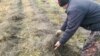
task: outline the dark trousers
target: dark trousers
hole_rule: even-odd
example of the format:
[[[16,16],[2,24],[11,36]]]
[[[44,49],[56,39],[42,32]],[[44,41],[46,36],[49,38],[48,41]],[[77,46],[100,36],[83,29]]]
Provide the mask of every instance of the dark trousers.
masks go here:
[[[91,33],[89,37],[88,37],[85,43],[81,53],[81,56],[100,56],[100,31],[94,31],[92,32]]]

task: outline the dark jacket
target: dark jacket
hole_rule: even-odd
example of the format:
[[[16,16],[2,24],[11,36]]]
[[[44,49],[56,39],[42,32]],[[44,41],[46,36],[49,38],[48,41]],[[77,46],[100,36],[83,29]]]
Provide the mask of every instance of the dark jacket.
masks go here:
[[[76,31],[78,28],[78,27],[82,27],[89,30],[94,31],[100,31],[100,4],[95,2],[91,0],[70,0],[69,5],[67,9],[67,12],[66,12],[68,16],[67,17],[67,18],[61,28],[62,31],[64,31],[63,37],[60,39],[60,43],[62,44],[66,44],[64,43],[67,42],[72,36]]]

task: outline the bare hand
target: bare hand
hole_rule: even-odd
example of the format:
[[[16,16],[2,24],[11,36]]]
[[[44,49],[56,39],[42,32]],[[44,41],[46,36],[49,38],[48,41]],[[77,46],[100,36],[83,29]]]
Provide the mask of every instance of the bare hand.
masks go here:
[[[62,34],[62,30],[57,30],[56,35],[58,37]]]
[[[61,45],[61,44],[58,40],[55,45],[54,51],[55,50],[57,50]]]

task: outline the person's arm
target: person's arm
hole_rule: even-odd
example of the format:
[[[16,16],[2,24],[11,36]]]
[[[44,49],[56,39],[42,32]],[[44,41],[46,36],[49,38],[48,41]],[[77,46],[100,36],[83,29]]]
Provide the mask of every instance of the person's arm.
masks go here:
[[[85,12],[78,9],[73,9],[69,11],[68,14],[68,19],[67,17],[68,21],[64,24],[67,25],[64,33],[62,38],[59,40],[61,44],[62,45],[66,43],[72,36],[76,31],[82,22],[85,15]]]
[[[65,23],[67,23],[67,19],[66,19],[63,24],[59,30],[57,30],[55,35],[58,37],[62,34],[62,31],[63,33],[66,29],[67,24]]]
[[[66,29],[67,24],[66,24],[68,20],[66,19],[63,24],[60,30],[65,31]]]

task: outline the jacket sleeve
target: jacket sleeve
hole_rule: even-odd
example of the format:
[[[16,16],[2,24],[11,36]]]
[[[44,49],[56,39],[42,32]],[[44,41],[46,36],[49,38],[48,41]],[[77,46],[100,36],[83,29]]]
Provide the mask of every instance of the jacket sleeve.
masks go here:
[[[65,23],[67,23],[67,19],[66,19],[63,24],[61,28],[62,31],[65,31],[66,29],[67,24]]]
[[[66,25],[66,29],[64,29],[65,31],[62,37],[61,37],[61,39],[59,40],[62,45],[65,44],[72,36],[75,33],[79,26],[80,26],[80,24],[81,24],[85,15],[84,11],[82,11],[78,9],[72,9],[72,10],[68,11],[68,14],[67,15],[69,16],[67,17],[68,21],[65,21],[64,25]],[[64,27],[65,27],[65,26]]]

